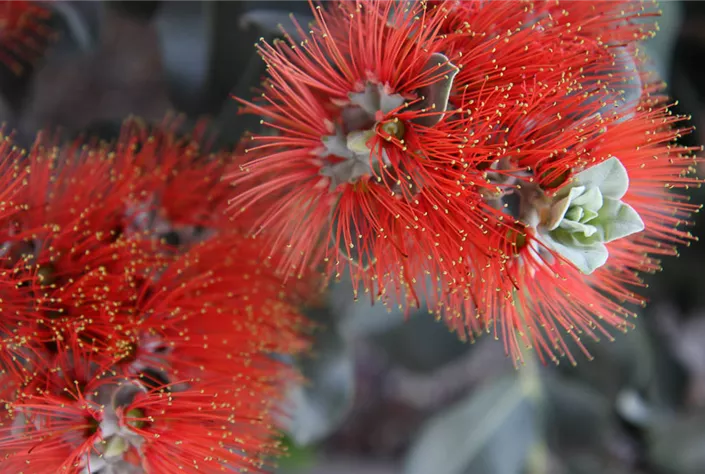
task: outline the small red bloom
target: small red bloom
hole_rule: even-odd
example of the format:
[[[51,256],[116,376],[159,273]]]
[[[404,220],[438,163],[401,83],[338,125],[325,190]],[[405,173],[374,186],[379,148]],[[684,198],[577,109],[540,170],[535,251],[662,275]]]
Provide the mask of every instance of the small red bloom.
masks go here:
[[[14,371],[25,370],[40,361],[50,362],[67,352],[106,355],[117,326],[125,319],[119,303],[130,294],[135,266],[155,257],[139,252],[144,248],[152,248],[152,243],[140,240],[128,241],[121,237],[128,219],[127,210],[137,177],[109,155],[84,149],[45,147],[41,137],[26,158],[26,176],[17,181],[18,190],[16,197],[20,211],[0,221],[0,237],[3,243],[3,260],[0,265],[7,281],[9,310],[5,313],[2,361]]]
[[[138,295],[133,312],[138,316],[131,330],[132,336],[118,367],[128,374],[141,374],[145,369],[156,370],[170,381],[196,377],[206,379],[239,373],[254,383],[267,382],[271,370],[276,370],[281,365],[265,355],[253,361],[253,354],[294,353],[306,347],[306,343],[301,337],[301,330],[305,325],[296,305],[302,303],[303,292],[291,284],[284,286],[267,264],[260,261],[256,243],[235,232],[213,238],[196,246],[161,270],[158,278],[147,278],[137,290]]]
[[[239,224],[212,214],[225,205],[227,184],[217,180],[228,159],[204,154],[193,137],[179,137],[167,126],[150,131],[135,121],[129,121],[118,143],[53,147],[41,136],[16,171],[3,175],[7,208],[0,216],[0,240],[4,254],[0,264],[0,298],[3,303],[0,324],[0,460],[14,472],[83,474],[213,472],[244,468],[260,470],[264,458],[276,453],[276,415],[287,385],[297,376],[277,355],[293,355],[307,346],[304,320],[297,307],[311,294],[309,285],[282,285],[280,276],[257,258],[257,244],[243,235]],[[7,146],[1,151],[14,158],[15,152]],[[148,422],[130,421],[136,417],[147,417]]]
[[[0,61],[9,67],[16,73],[20,73],[25,63],[36,59],[43,53],[52,32],[44,22],[50,17],[51,13],[37,2],[20,0],[5,0],[0,2]]]
[[[140,230],[149,230],[165,239],[172,246],[187,246],[219,231],[226,231],[234,225],[223,216],[230,193],[230,184],[220,179],[228,166],[232,166],[233,158],[229,152],[209,152],[206,131],[207,122],[199,123],[189,134],[179,133],[182,123],[177,118],[167,117],[159,126],[150,127],[138,119],[127,120],[113,152],[140,173],[143,179],[140,195],[133,204],[136,224]]]
[[[79,472],[92,452],[96,452],[96,446],[100,445],[101,435],[98,429],[103,419],[103,409],[94,398],[98,392],[96,382],[83,386],[68,380],[51,380],[42,390],[22,392],[14,397],[1,400],[6,411],[0,412],[0,455],[3,459],[3,467],[14,472],[30,472],[40,474],[68,473]]]
[[[226,472],[233,469],[241,469],[253,472],[265,472],[269,466],[268,457],[281,454],[271,443],[271,431],[268,426],[274,422],[271,404],[256,393],[242,388],[240,379],[224,377],[219,383],[198,384],[177,392],[166,387],[139,394],[119,412],[119,425],[142,439],[139,449],[142,457],[142,466],[148,473],[177,473]]]
[[[22,181],[25,176],[25,171],[19,164],[25,152],[14,146],[11,137],[6,135],[4,129],[0,129],[0,219],[7,219],[15,213],[19,211],[21,207],[17,199],[17,194],[21,186]]]
[[[16,178],[16,200],[19,211],[0,221],[0,237],[3,243],[3,260],[0,265],[6,281],[8,306],[4,316],[3,350],[0,356],[3,366],[13,371],[28,370],[39,361],[50,361],[67,351],[98,352],[108,346],[120,318],[117,304],[131,287],[126,273],[133,264],[139,242],[128,243],[119,239],[115,232],[124,216],[131,185],[130,175],[120,175],[120,166],[106,156],[72,149],[63,150],[43,147],[41,138],[26,158],[26,176]]]

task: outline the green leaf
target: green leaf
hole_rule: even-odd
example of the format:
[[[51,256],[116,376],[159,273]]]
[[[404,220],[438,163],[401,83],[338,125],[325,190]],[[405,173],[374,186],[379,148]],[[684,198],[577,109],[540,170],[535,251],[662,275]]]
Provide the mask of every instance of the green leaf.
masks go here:
[[[127,441],[121,436],[111,436],[107,442],[103,454],[104,458],[110,458],[117,457],[122,455],[128,450],[129,446]]]
[[[545,226],[549,231],[556,229],[564,218],[570,207],[573,200],[583,192],[585,188],[581,186],[574,186],[574,187],[567,189],[565,197],[560,198],[551,205],[550,212],[550,217]]]
[[[599,242],[589,246],[581,246],[573,234],[569,234],[573,240],[570,244],[566,245],[563,240],[559,241],[554,239],[550,234],[541,234],[556,252],[575,265],[579,270],[585,274],[590,274],[605,264],[608,258],[609,254],[605,245]]]
[[[594,222],[599,224],[602,233],[601,240],[604,242],[610,242],[644,230],[645,226],[643,221],[639,215],[632,207],[625,203],[612,199],[606,199],[604,204],[598,213],[598,217]]]
[[[579,208],[582,212],[581,211],[582,216],[578,219],[582,223],[588,223],[598,216],[598,212],[583,208]]]
[[[620,161],[616,157],[612,157],[579,173],[575,177],[575,185],[598,188],[603,197],[608,197],[614,199],[621,199],[627,192],[629,185],[629,178],[626,170]]]
[[[336,135],[326,136],[322,137],[321,141],[324,146],[319,156],[324,157],[333,155],[342,158],[353,158],[354,154],[347,147],[346,138],[340,130],[336,130]]]
[[[587,211],[598,212],[603,205],[603,196],[600,190],[596,188],[588,188],[587,190],[575,198],[570,205],[578,207]]]
[[[582,237],[591,237],[599,230],[594,225],[586,224],[568,219],[564,219],[560,224],[560,228],[570,233],[570,238],[578,241]]]
[[[584,215],[585,211],[583,208],[579,207],[575,206],[577,207],[572,207],[569,211],[565,213],[564,217],[569,220],[571,221],[580,222]]]
[[[382,113],[386,114],[400,107],[404,104],[406,100],[402,96],[398,94],[390,94],[385,90],[384,86],[380,86],[380,100],[379,109]]]

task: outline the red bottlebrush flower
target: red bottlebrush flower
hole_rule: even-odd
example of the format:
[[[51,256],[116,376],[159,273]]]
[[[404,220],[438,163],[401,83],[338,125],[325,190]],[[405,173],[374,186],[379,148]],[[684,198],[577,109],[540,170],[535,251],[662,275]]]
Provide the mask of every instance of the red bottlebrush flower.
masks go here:
[[[456,67],[450,59],[439,52],[441,19],[403,2],[341,2],[328,9],[315,8],[316,22],[313,33],[299,46],[280,43],[260,45],[260,51],[271,72],[262,97],[255,102],[244,102],[246,111],[262,115],[272,133],[255,137],[246,154],[251,157],[231,178],[239,190],[231,205],[237,212],[254,206],[258,226],[267,227],[271,246],[289,248],[282,265],[289,274],[305,272],[311,265],[325,264],[329,272],[339,274],[349,261],[355,288],[361,279],[370,290],[375,284],[380,292],[390,284],[401,288],[423,273],[435,275],[451,272],[462,252],[463,242],[481,237],[482,220],[472,207],[481,197],[472,187],[483,186],[476,164],[487,162],[494,149],[482,138],[492,131],[492,123],[481,109],[471,116],[447,102]],[[397,25],[388,25],[389,18],[397,19]]]
[[[93,451],[102,444],[102,438],[99,428],[104,417],[103,410],[99,403],[105,400],[94,400],[99,393],[95,380],[83,387],[77,382],[59,379],[57,384],[53,380],[44,387],[34,392],[30,391],[0,400],[5,406],[5,411],[0,413],[0,455],[3,459],[3,468],[16,472],[30,472],[39,474],[83,472],[81,467]]]
[[[17,193],[25,176],[25,170],[19,165],[23,156],[23,151],[14,146],[11,137],[5,135],[4,130],[0,128],[0,219],[7,219],[22,208],[17,201]]]
[[[229,152],[209,153],[206,137],[206,122],[199,123],[190,134],[178,134],[182,122],[177,118],[167,117],[158,127],[150,127],[138,119],[126,120],[114,152],[138,169],[145,178],[143,186],[143,199],[135,203],[136,212],[150,211],[140,217],[140,226],[164,237],[170,245],[186,245],[202,239],[217,231],[227,231],[233,224],[223,216],[230,193],[230,185],[220,179],[228,166],[232,166],[233,158]]]
[[[185,472],[190,473],[231,471],[243,469],[249,472],[265,472],[269,463],[266,457],[280,454],[275,446],[271,445],[271,431],[268,426],[274,421],[272,407],[260,394],[241,388],[239,378],[225,378],[221,383],[201,384],[176,393],[162,388],[139,394],[120,413],[119,424],[141,439],[142,466],[146,472],[155,473]],[[270,446],[265,451],[262,446]]]
[[[217,377],[240,372],[244,376],[265,380],[266,372],[280,364],[265,357],[253,361],[251,354],[294,353],[306,347],[306,341],[301,338],[301,329],[305,324],[295,305],[303,303],[304,288],[285,287],[267,264],[259,261],[257,244],[236,232],[213,238],[196,246],[161,271],[158,279],[147,279],[140,288],[134,311],[140,317],[129,346],[129,352],[119,366],[128,374],[138,374],[145,369],[157,370],[169,380]]]
[[[143,247],[152,247],[151,243],[140,240],[128,241],[119,237],[128,219],[127,211],[137,176],[107,154],[87,150],[46,148],[41,137],[25,159],[26,176],[20,180],[16,198],[21,211],[0,222],[0,238],[3,243],[3,260],[0,264],[10,286],[9,311],[4,316],[3,352],[0,356],[4,368],[10,367],[13,372],[23,371],[42,360],[50,361],[68,351],[103,354],[109,358],[108,347],[117,326],[124,317],[120,310],[120,302],[129,295],[134,268],[142,263],[141,259],[155,259],[138,251]]]
[[[679,120],[669,116],[638,53],[638,42],[653,35],[654,4],[625,1],[603,2],[474,2],[331,2],[313,8],[315,21],[309,34],[298,28],[300,38],[258,47],[269,71],[261,97],[245,104],[244,111],[261,115],[266,132],[252,138],[239,170],[229,176],[238,189],[231,206],[236,213],[249,208],[258,216],[257,228],[268,232],[268,247],[288,252],[280,265],[290,274],[322,263],[333,276],[341,272],[341,260],[349,260],[355,289],[359,280],[383,293],[389,287],[417,302],[415,290],[425,292],[430,306],[462,334],[489,331],[504,339],[508,353],[520,358],[520,343],[536,349],[543,359],[571,353],[564,335],[580,344],[581,336],[609,335],[609,327],[626,328],[629,313],[620,302],[642,300],[634,294],[642,283],[635,272],[655,270],[657,256],[674,253],[671,246],[691,238],[680,226],[696,208],[664,185],[688,188],[698,181],[685,176],[692,162],[691,151],[673,145]]]
[[[678,254],[674,246],[692,241],[692,235],[684,229],[700,206],[689,203],[684,191],[700,183],[689,175],[695,162],[691,150],[674,144],[675,137],[689,130],[678,128],[682,118],[671,116],[664,97],[646,94],[627,119],[602,120],[601,133],[581,138],[581,145],[552,158],[551,166],[563,171],[554,173],[560,184],[554,189],[531,179],[531,175],[518,173],[514,184],[505,188],[505,193],[517,193],[537,209],[539,214],[517,210],[516,229],[493,241],[499,258],[486,260],[486,272],[475,275],[472,290],[454,291],[447,306],[464,310],[453,312],[457,328],[469,327],[477,331],[493,323],[495,335],[504,339],[508,352],[519,358],[521,344],[535,349],[542,360],[547,357],[558,363],[555,354],[565,355],[574,364],[568,339],[589,356],[581,339],[613,338],[607,329],[611,326],[624,331],[633,325],[628,319],[636,314],[622,306],[624,302],[642,304],[646,301],[635,292],[644,285],[638,273],[660,270],[659,257]],[[588,196],[586,192],[600,188],[600,195]],[[555,208],[563,213],[557,226]],[[531,154],[530,145],[520,151]],[[505,226],[497,219],[494,226]]]
[[[0,456],[6,469],[13,468],[13,472],[52,473],[129,473],[226,472],[235,469],[247,469],[252,472],[263,472],[275,455],[281,454],[273,440],[273,426],[281,392],[270,380],[277,375],[273,367],[269,369],[270,389],[266,391],[241,373],[210,380],[186,379],[179,383],[159,384],[150,389],[137,378],[95,377],[81,382],[55,377],[43,387],[1,400],[6,410],[0,413]]]
[[[43,52],[46,47],[50,37],[51,31],[45,22],[52,14],[36,2],[19,0],[0,1],[0,61],[9,67],[17,74],[21,72],[25,63],[37,59]]]
[[[151,132],[132,120],[117,143],[45,148],[41,137],[7,183],[8,212],[0,215],[0,232],[4,258],[0,262],[0,297],[3,301],[0,338],[0,457],[5,468],[18,472],[77,474],[215,472],[246,468],[257,472],[276,453],[276,424],[285,389],[297,376],[278,356],[290,356],[307,347],[304,320],[297,307],[311,294],[308,285],[282,285],[280,276],[257,258],[256,243],[242,235],[238,224],[208,214],[226,204],[224,190],[230,185],[217,181],[226,158],[204,155],[192,138],[178,138],[168,126]],[[203,226],[205,230],[177,243],[162,234],[190,227]],[[138,416],[148,417],[149,423],[129,421]]]

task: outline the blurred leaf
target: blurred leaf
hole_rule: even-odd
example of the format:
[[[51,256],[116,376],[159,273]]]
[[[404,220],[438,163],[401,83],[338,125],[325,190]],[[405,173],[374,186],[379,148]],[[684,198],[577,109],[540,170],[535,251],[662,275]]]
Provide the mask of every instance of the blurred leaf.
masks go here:
[[[559,472],[567,474],[593,474],[597,473],[622,474],[629,472],[643,460],[644,450],[641,433],[636,427],[625,422],[618,416],[613,402],[588,384],[560,376],[552,375],[544,379],[546,430],[546,438],[552,454],[552,461],[564,467]],[[637,397],[636,393],[625,390],[618,399]]]
[[[217,119],[219,134],[216,140],[216,145],[231,148],[235,146],[245,131],[256,133],[262,128],[260,124],[261,117],[254,114],[243,115],[239,113],[241,105],[230,96],[248,99],[261,93],[254,89],[258,87],[265,71],[265,65],[260,56],[256,54],[254,44],[262,39],[269,41],[283,35],[278,27],[272,28],[272,25],[286,17],[283,25],[294,38],[293,25],[289,17],[289,12],[294,13],[297,21],[304,28],[312,19],[310,7],[307,1],[298,0],[290,1],[269,1],[265,2],[259,1],[221,2],[215,3],[238,3],[241,7],[235,28],[233,27],[235,15],[220,14],[221,33],[216,42],[219,47],[216,69],[220,72],[215,76],[214,99],[222,102]]]
[[[119,0],[117,1],[112,1],[108,2],[108,7],[130,16],[141,21],[149,21],[154,15],[162,2],[150,0],[132,1]]]
[[[0,97],[0,121],[4,124],[8,123],[12,124],[14,118],[14,114],[11,107],[4,98]]]
[[[283,28],[288,34],[296,36],[295,24],[292,20],[290,11],[286,10],[258,9],[254,9],[247,12],[240,17],[239,22],[241,28],[245,29],[252,26],[256,27],[264,33],[274,36],[280,36]],[[309,20],[312,18],[302,15],[303,19],[299,19],[297,14],[297,22],[305,26],[307,22],[301,20]]]
[[[3,63],[0,63],[0,121],[4,124],[9,124],[12,128],[16,127],[15,121],[21,115],[24,104],[30,90],[30,87],[35,69],[34,65],[29,63],[22,66],[21,74],[18,74]]]
[[[33,18],[32,21],[38,21],[37,30],[44,30],[48,34],[31,34],[23,39],[23,52],[10,52],[12,67],[8,61],[0,61],[0,122],[7,124],[12,128],[20,128],[22,115],[26,106],[26,100],[31,94],[37,71],[41,68],[47,56],[60,55],[62,48],[73,52],[77,49],[85,49],[76,40],[77,30],[99,30],[102,2],[90,2],[98,5],[80,5],[80,2],[64,1],[41,5],[51,13],[47,18]],[[13,49],[12,43],[2,47]],[[2,35],[4,26],[0,24],[0,35]],[[9,8],[2,3],[2,9]],[[95,43],[94,37],[90,43]]]
[[[351,340],[357,337],[362,337],[383,332],[404,322],[404,316],[401,311],[389,308],[379,301],[372,304],[367,294],[362,292],[358,302],[354,300],[353,290],[349,273],[345,272],[341,277],[341,281],[333,282],[328,289],[328,300],[330,308],[340,322],[340,332],[346,339]]]
[[[471,349],[472,345],[459,339],[458,334],[451,331],[443,321],[437,321],[434,316],[425,311],[417,311],[410,316],[404,324],[390,325],[388,331],[372,335],[372,341],[383,350],[393,362],[411,371],[429,373],[467,353]],[[397,311],[390,315],[379,314],[377,313],[370,313],[367,318],[377,316],[395,321],[404,320],[401,312]]]
[[[281,440],[282,448],[286,450],[286,454],[278,459],[278,472],[287,472],[293,470],[299,470],[307,468],[313,465],[316,459],[316,452],[314,448],[300,445],[293,440],[289,436],[285,435]]]
[[[615,408],[620,417],[629,425],[634,428],[641,429],[648,425],[657,413],[644,399],[636,390],[624,389],[618,396],[615,402]]]
[[[55,20],[58,24],[59,42],[51,48],[53,53],[62,52],[66,53],[77,50],[84,52],[92,50],[99,42],[101,30],[105,15],[103,2],[89,1],[61,1],[59,2],[52,2],[48,4],[55,14]]]
[[[558,376],[548,376],[544,380],[548,440],[560,452],[573,448],[585,449],[589,447],[600,449],[604,448],[603,444],[608,438],[607,434],[615,429],[612,407],[608,399],[587,384],[569,380]]]
[[[113,141],[118,139],[123,123],[119,120],[110,120],[106,119],[104,120],[97,120],[92,122],[86,127],[80,131],[74,134],[73,139],[78,139],[83,137],[94,138],[106,141]]]
[[[315,465],[307,469],[288,471],[287,469],[286,474],[397,474],[398,472],[394,463],[386,460],[370,459],[365,457],[349,455],[332,455],[334,456],[321,458]]]
[[[649,405],[661,409],[665,408],[670,409],[683,404],[687,395],[689,374],[683,364],[675,357],[670,349],[666,345],[666,341],[660,340],[654,345],[654,351],[658,356],[655,361],[655,374],[649,387],[647,392]],[[651,337],[657,338],[659,336],[655,335]]]
[[[436,474],[522,474],[531,448],[538,443],[538,430],[537,401],[540,390],[537,374],[527,366],[518,372],[518,376],[501,378],[473,393],[468,397],[430,420],[424,428],[405,459],[404,474],[427,474],[432,472]]]
[[[325,328],[317,333],[312,353],[298,361],[299,368],[308,381],[305,385],[295,387],[290,394],[291,418],[287,426],[287,431],[293,440],[300,445],[306,445],[316,442],[334,431],[347,414],[352,404],[354,395],[354,363],[350,349],[338,333],[335,325],[329,323]]]
[[[609,461],[601,456],[591,453],[580,453],[570,455],[562,461],[566,469],[565,472],[568,474],[626,474],[624,467]]]
[[[471,345],[460,340],[457,334],[450,331],[447,325],[439,321],[425,309],[426,302],[421,291],[419,291],[421,309],[413,311],[407,319],[404,312],[396,306],[387,306],[381,301],[376,301],[372,304],[368,294],[360,288],[358,301],[354,300],[350,278],[347,272],[341,276],[341,280],[332,284],[329,289],[328,298],[330,308],[340,322],[340,333],[348,340],[364,337],[371,338],[375,345],[383,349],[392,362],[412,371],[428,373],[467,353]]]
[[[705,412],[702,411],[691,416],[672,419],[663,419],[659,422],[653,424],[649,433],[649,458],[652,464],[657,468],[659,473],[666,474],[701,474],[705,472]]]
[[[156,23],[162,55],[162,61],[171,98],[177,108],[191,114],[198,114],[208,112],[212,105],[208,99],[215,45],[215,16],[218,2],[169,1],[163,3],[156,16]],[[233,54],[233,61],[243,61]]]
[[[162,60],[172,101],[178,109],[191,115],[216,114],[220,112],[224,104],[230,105],[230,94],[248,95],[251,88],[256,85],[265,63],[257,56],[254,44],[262,37],[262,32],[245,24],[238,27],[238,20],[245,11],[246,2],[192,1],[165,1],[156,12],[156,23],[162,54]],[[235,127],[237,139],[242,132],[241,127]],[[228,134],[233,131],[228,127]]]
[[[653,62],[655,70],[659,73],[660,77],[666,78],[671,66],[673,51],[677,37],[682,22],[683,14],[681,2],[660,2],[659,6],[662,11],[662,14],[658,21],[659,27],[659,32],[652,38],[647,40],[644,45],[648,55]]]
[[[579,360],[575,367],[568,364],[560,364],[559,369],[566,377],[579,379],[610,400],[614,400],[623,388],[646,389],[654,377],[654,366],[656,355],[653,350],[650,338],[642,321],[637,321],[637,327],[624,334],[612,331],[615,341],[610,341],[603,337],[601,341],[597,342],[584,338],[582,341],[594,360]],[[579,355],[580,349],[571,341],[567,341],[572,353]]]
[[[642,311],[642,317],[635,321],[636,327],[625,334],[614,333],[614,342],[603,338],[599,343],[584,338],[582,342],[593,357],[591,361],[579,360],[576,367],[564,363],[557,368],[566,379],[578,380],[606,398],[612,407],[618,396],[626,391],[634,391],[640,394],[648,405],[656,409],[668,408],[682,403],[686,387],[686,376],[682,366],[669,349],[666,341],[655,323],[662,315],[655,311]],[[579,349],[569,342],[572,352],[577,353]]]

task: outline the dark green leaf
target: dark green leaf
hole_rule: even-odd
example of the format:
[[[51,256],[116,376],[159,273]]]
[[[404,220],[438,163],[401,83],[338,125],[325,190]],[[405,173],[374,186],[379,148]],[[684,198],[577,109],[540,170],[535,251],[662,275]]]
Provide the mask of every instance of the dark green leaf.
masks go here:
[[[536,445],[538,438],[537,398],[540,391],[539,381],[534,372],[527,367],[516,376],[509,376],[496,380],[430,420],[424,428],[405,459],[404,474],[521,474],[525,468],[531,448]]]

